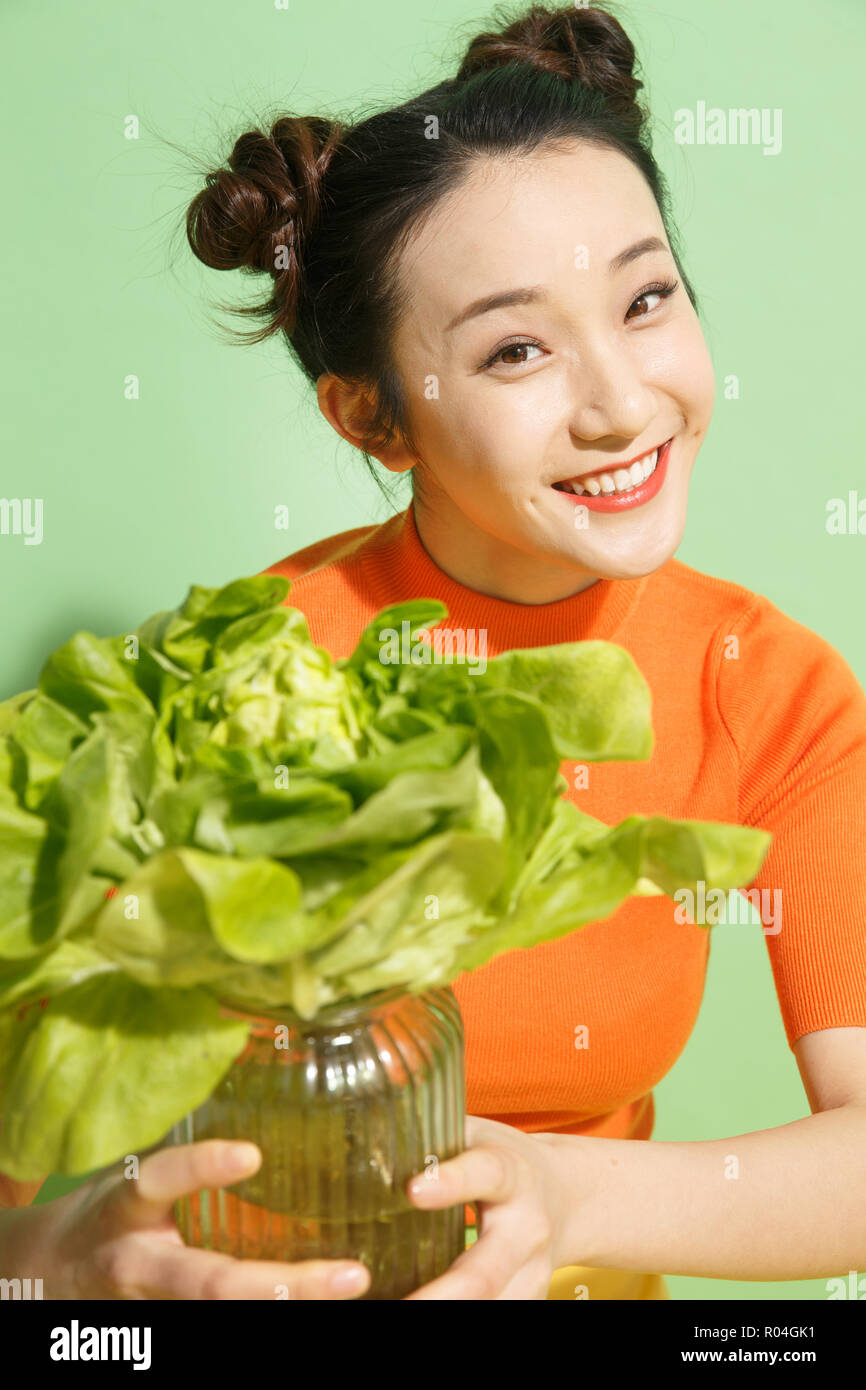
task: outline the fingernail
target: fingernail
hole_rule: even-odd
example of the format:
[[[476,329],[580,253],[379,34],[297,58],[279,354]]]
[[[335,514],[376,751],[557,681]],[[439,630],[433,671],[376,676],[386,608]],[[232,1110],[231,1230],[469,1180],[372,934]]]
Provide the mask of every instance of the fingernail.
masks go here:
[[[339,1271],[331,1277],[331,1286],[334,1291],[340,1293],[350,1293],[358,1291],[366,1284],[366,1273],[358,1268],[347,1268]]]
[[[230,1171],[239,1173],[248,1171],[258,1160],[258,1147],[251,1143],[239,1143],[231,1146],[226,1158],[226,1163]]]

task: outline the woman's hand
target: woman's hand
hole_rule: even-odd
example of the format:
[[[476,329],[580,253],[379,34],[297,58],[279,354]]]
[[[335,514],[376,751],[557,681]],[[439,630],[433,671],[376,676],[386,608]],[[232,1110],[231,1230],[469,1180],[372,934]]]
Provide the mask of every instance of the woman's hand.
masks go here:
[[[314,1260],[296,1263],[242,1259],[185,1245],[171,1213],[174,1201],[185,1195],[229,1185],[257,1171],[262,1157],[256,1145],[209,1140],[159,1150],[142,1159],[138,1178],[130,1181],[116,1172],[96,1175],[67,1196],[15,1214],[24,1219],[9,1228],[16,1245],[16,1265],[25,1274],[43,1275],[46,1299],[189,1300],[251,1300],[284,1297],[305,1301],[353,1298],[367,1290],[370,1275],[362,1263],[346,1260]],[[355,1287],[335,1288],[335,1276],[349,1269],[363,1275]],[[238,1150],[243,1162],[232,1163]]]
[[[544,1300],[554,1269],[573,1262],[561,1247],[561,1234],[568,1224],[566,1215],[578,1197],[564,1183],[547,1135],[529,1135],[509,1125],[475,1116],[466,1116],[466,1149],[462,1154],[439,1165],[435,1180],[421,1174],[406,1185],[408,1198],[417,1208],[436,1209],[467,1203],[476,1204],[480,1232],[475,1243],[457,1257],[448,1272],[407,1296],[415,1300]]]

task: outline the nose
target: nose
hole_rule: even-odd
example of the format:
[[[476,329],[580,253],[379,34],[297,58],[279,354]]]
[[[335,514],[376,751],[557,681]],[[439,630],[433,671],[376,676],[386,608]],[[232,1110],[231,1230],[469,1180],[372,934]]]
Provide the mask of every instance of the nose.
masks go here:
[[[623,346],[610,342],[601,342],[587,348],[572,368],[570,425],[572,432],[581,439],[592,440],[612,436],[632,440],[645,434],[658,410],[657,396],[646,380],[644,364]]]

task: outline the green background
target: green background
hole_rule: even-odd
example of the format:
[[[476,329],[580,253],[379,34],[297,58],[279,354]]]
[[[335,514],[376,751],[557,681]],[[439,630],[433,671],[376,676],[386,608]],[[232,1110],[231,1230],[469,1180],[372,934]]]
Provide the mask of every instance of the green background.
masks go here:
[[[6,497],[42,497],[45,533],[40,546],[0,534],[4,651],[1,698],[35,684],[43,657],[79,627],[104,635],[127,631],[155,610],[176,606],[192,582],[211,586],[260,569],[320,537],[391,514],[358,455],[330,429],[284,348],[274,341],[247,350],[227,346],[216,325],[248,326],[213,307],[262,298],[262,282],[210,272],[194,260],[183,239],[182,216],[201,179],[168,140],[216,165],[266,108],[357,117],[442,80],[491,11],[459,1],[331,0],[326,7],[259,0],[4,2],[0,30],[6,61],[3,255],[2,490]],[[834,644],[866,683],[866,630],[861,611],[866,536],[826,534],[826,501],[865,486],[862,315],[855,273],[861,258],[864,200],[859,142],[866,11],[860,0],[727,0],[724,5],[631,2],[618,10],[641,55],[654,124],[656,153],[670,182],[686,267],[701,301],[703,326],[717,373],[716,413],[693,474],[687,531],[677,556],[688,564],[761,593]],[[657,1089],[657,1140],[721,1138],[780,1125],[809,1113],[794,1059],[785,1040],[762,934],[758,926],[716,929],[703,1011],[686,1051]],[[679,146],[673,139],[674,111],[706,105],[783,109],[782,153],[766,156],[760,146]],[[825,1280],[770,1283],[670,1278],[675,1299],[826,1299]],[[275,507],[289,506],[290,531],[274,530]],[[40,1200],[76,1185],[49,1178]],[[140,378],[140,399],[124,398],[128,374]],[[724,398],[727,376],[739,379],[739,400]],[[124,138],[129,116],[140,120],[139,139]]]

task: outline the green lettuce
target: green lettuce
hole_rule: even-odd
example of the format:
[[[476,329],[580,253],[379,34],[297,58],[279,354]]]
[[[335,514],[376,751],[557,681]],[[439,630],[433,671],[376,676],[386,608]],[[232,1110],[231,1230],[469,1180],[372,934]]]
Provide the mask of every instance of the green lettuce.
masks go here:
[[[561,761],[647,760],[653,749],[650,690],[630,655],[615,643],[587,641],[508,651],[475,668],[460,656],[433,660],[424,634],[448,615],[442,603],[424,598],[383,610],[361,635],[351,655],[338,661],[312,642],[303,614],[286,605],[289,580],[255,575],[214,590],[193,585],[179,609],[156,614],[123,638],[77,633],[44,661],[37,686],[0,704],[0,1169],[18,1179],[87,1172],[158,1141],[172,1124],[209,1095],[245,1045],[249,1024],[224,1012],[290,1008],[304,1018],[394,986],[414,993],[448,983],[508,950],[528,948],[609,916],[630,896],[748,885],[764,860],[771,836],[748,827],[633,815],[610,827],[566,800]],[[385,641],[388,630],[409,635],[409,659],[392,660]]]

